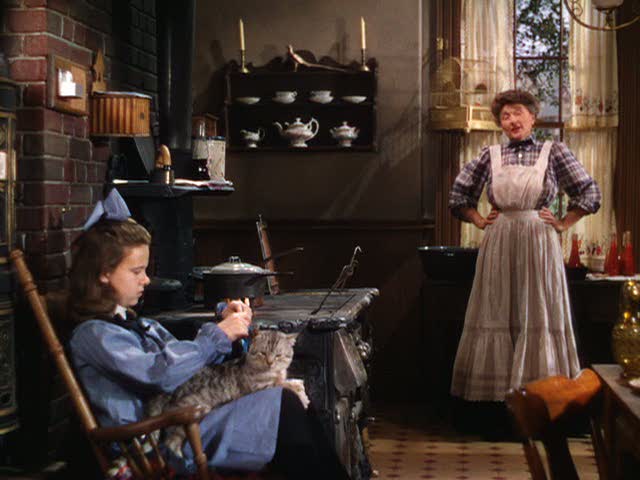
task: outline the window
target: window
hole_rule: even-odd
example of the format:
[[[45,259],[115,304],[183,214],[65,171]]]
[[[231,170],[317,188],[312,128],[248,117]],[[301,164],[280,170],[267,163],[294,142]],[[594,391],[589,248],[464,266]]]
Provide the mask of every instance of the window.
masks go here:
[[[564,10],[562,0],[514,0],[514,50],[513,54],[515,78],[515,86],[535,94],[540,102],[540,111],[534,132],[536,139],[542,141],[549,139],[564,141],[564,120],[569,115],[571,97],[570,93],[568,52],[569,48],[569,27],[570,17]],[[566,203],[561,193],[551,208],[557,216],[562,214],[562,206]]]

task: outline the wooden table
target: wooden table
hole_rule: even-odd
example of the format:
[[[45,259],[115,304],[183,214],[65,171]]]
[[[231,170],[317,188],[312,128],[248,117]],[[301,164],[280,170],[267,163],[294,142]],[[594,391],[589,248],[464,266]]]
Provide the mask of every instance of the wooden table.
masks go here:
[[[636,394],[627,386],[625,381],[621,376],[622,368],[615,364],[601,364],[592,366],[603,382],[604,400],[603,425],[605,446],[611,469],[611,480],[622,479],[635,479],[639,477],[638,470],[640,463],[640,395]]]

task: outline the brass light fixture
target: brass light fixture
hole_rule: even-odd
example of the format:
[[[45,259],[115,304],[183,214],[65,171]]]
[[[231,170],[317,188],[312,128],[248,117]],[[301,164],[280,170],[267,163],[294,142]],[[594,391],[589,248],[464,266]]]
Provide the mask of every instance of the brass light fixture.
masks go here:
[[[593,8],[605,15],[605,26],[590,25],[581,19],[584,12],[583,2],[579,0],[564,0],[564,4],[570,15],[577,23],[589,29],[603,31],[616,31],[636,23],[640,18],[640,13],[637,9],[633,9],[636,13],[634,18],[624,23],[617,25],[615,23],[615,11],[622,5],[624,0],[592,0]]]

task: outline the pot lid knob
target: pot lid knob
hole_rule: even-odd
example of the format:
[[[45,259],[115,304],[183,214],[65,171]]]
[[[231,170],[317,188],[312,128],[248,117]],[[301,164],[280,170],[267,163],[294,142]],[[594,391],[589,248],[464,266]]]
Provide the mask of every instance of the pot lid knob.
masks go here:
[[[238,274],[263,273],[264,269],[258,266],[243,262],[239,256],[229,256],[226,262],[220,264],[210,268],[208,271],[212,273],[229,273]]]

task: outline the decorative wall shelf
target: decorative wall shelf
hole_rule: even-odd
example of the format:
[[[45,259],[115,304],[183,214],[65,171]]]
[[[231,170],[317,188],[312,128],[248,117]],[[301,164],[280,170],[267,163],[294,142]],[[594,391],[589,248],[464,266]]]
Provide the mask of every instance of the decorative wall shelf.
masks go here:
[[[232,61],[227,65],[225,112],[227,146],[230,151],[280,152],[295,151],[374,151],[376,147],[376,128],[377,62],[371,58],[367,63],[368,71],[361,70],[361,65],[355,62],[349,65],[343,65],[326,56],[317,61],[312,53],[307,51],[296,51],[297,55],[313,66],[306,66],[294,62],[290,56],[275,58],[264,66],[258,67],[248,65],[249,73],[240,72],[238,63]],[[306,123],[315,118],[319,124],[318,134],[307,142],[307,148],[292,147],[287,140],[281,137],[275,123],[294,122],[297,118]],[[342,125],[344,121],[360,130],[351,147],[340,147],[338,141],[331,136],[330,129]],[[259,127],[264,130],[264,137],[258,144],[257,148],[248,148],[239,131],[244,130],[257,131]],[[310,100],[310,91],[330,90],[333,100],[329,103],[316,103]],[[276,91],[294,91],[298,93],[293,103],[283,104],[273,100]],[[351,103],[341,98],[355,95],[367,97],[362,103]],[[251,105],[240,103],[238,97],[259,97],[260,101]]]

